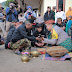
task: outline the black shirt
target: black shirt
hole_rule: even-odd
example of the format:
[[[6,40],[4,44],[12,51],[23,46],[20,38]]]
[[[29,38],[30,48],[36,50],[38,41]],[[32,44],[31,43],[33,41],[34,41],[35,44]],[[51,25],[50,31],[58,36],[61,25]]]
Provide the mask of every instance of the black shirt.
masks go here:
[[[35,37],[29,34],[32,34],[28,32],[32,32],[27,30],[29,29],[26,29],[26,28],[25,24],[23,24],[17,28],[14,32],[10,41],[14,43],[21,39],[27,38],[28,40],[32,41],[36,40],[36,37]]]
[[[12,22],[12,12],[11,9],[9,13],[9,17],[8,21],[11,22]]]
[[[44,15],[44,21],[50,20],[54,19],[54,14],[51,10],[49,14],[48,13],[47,11]]]

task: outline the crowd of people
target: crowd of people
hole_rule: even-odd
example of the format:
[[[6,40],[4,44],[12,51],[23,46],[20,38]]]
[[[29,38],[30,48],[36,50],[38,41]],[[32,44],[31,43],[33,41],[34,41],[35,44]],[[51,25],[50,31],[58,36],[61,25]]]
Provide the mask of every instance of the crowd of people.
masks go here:
[[[38,47],[42,47],[46,45],[49,46],[47,45],[54,46],[62,46],[68,50],[70,53],[72,50],[71,41],[72,39],[71,37],[71,40],[68,35],[71,35],[72,38],[72,36],[72,10],[70,6],[68,13],[67,11],[66,15],[65,12],[61,11],[61,8],[58,9],[58,12],[55,13],[55,7],[52,8],[52,11],[50,6],[47,7],[47,11],[44,15],[44,17],[41,16],[41,14],[38,14],[38,17],[36,17],[36,13],[33,11],[31,6],[29,6],[27,7],[27,11],[24,13],[23,14],[21,7],[20,9],[20,5],[18,5],[18,8],[15,8],[15,4],[12,2],[10,2],[9,7],[8,9],[7,7],[4,13],[4,9],[0,3],[0,28],[2,29],[3,35],[6,39],[5,44],[5,48],[8,49],[14,49],[15,51],[15,53],[19,53],[26,49],[30,50],[33,45],[34,48],[34,46]],[[2,38],[0,34],[0,45],[3,44],[4,44],[4,40]],[[4,22],[5,20],[5,24]],[[7,33],[7,37],[6,35]]]

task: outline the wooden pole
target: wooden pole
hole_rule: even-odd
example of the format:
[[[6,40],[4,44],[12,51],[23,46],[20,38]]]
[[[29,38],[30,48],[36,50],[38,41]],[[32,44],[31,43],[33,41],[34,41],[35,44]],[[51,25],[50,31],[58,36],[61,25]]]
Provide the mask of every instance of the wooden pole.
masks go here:
[[[18,4],[20,5],[20,0],[18,0]]]
[[[63,0],[63,10],[65,13],[65,0]]]
[[[56,13],[58,10],[59,0],[57,0],[57,4]]]

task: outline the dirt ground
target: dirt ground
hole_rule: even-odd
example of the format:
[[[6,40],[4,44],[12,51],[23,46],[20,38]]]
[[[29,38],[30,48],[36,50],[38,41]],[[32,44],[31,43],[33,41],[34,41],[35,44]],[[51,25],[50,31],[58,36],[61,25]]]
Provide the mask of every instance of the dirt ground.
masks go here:
[[[67,60],[68,61],[53,61],[45,60],[41,60],[41,56],[37,57],[38,58],[33,58],[27,63],[23,63],[21,60],[21,56],[14,54],[15,53],[11,50],[6,50],[3,44],[1,47],[0,45],[0,72],[72,72],[72,65],[71,61]]]
[[[66,61],[53,61],[45,60],[41,60],[41,56],[37,57],[38,58],[33,58],[27,63],[23,63],[21,60],[21,56],[14,54],[15,53],[11,50],[5,49],[4,45],[3,45],[1,46],[0,47],[0,72],[72,72],[72,62],[68,60]],[[1,35],[1,31],[0,33]]]

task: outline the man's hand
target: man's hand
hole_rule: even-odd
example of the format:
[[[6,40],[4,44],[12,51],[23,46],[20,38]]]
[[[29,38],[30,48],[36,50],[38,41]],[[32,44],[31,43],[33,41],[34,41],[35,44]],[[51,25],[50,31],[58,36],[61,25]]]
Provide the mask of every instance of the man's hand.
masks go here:
[[[40,43],[35,43],[37,46],[42,47],[43,47],[44,43],[43,41]]]
[[[36,36],[36,40],[41,41],[42,41],[42,38],[40,37],[41,38],[37,37]]]
[[[1,17],[0,18],[5,18],[5,16]]]
[[[12,6],[10,4],[10,9],[12,9]]]
[[[15,12],[13,8],[12,10],[13,14]]]
[[[44,40],[44,37],[42,37],[42,40]]]
[[[65,30],[66,27],[61,27],[61,29]]]

